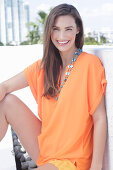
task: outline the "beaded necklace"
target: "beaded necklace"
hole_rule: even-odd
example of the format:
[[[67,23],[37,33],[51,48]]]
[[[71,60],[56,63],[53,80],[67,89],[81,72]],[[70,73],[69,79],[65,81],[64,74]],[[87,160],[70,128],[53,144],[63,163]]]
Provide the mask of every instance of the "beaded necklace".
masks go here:
[[[57,93],[57,97],[55,97],[55,100],[58,100],[58,96],[63,86],[67,80],[73,67],[74,67],[74,63],[79,55],[82,53],[82,49],[78,48],[76,51],[74,56],[71,61],[71,64],[68,65],[68,68],[65,74],[65,77],[61,84],[59,88],[60,89],[56,91]]]

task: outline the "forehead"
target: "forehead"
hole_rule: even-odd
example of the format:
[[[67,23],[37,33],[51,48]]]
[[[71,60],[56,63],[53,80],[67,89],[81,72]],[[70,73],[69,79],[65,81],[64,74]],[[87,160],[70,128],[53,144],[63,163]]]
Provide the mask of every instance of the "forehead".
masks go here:
[[[55,19],[54,26],[62,27],[61,26],[63,27],[64,25],[64,27],[69,26],[75,26],[76,24],[73,16],[69,15],[65,15],[63,16],[59,16]]]

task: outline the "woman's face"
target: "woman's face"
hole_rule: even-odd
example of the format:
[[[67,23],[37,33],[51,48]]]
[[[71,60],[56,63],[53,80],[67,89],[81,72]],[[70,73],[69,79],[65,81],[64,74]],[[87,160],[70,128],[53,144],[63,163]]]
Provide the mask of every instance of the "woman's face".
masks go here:
[[[79,29],[78,29],[74,19],[72,16],[68,15],[63,15],[65,16],[60,16],[56,18],[54,25],[51,31],[51,39],[56,48],[61,52],[66,51],[68,51],[74,48],[75,48],[75,42],[76,34],[80,33],[79,32]]]

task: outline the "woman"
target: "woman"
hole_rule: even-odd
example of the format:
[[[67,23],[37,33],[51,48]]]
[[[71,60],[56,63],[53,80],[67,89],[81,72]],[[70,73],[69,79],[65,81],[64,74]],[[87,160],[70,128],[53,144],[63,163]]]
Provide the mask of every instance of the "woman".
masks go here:
[[[83,26],[81,18],[77,10],[74,6],[67,4],[61,4],[52,9],[46,21],[44,33],[44,41],[43,43],[44,47],[43,58],[32,64],[26,68],[22,72],[8,80],[0,84],[0,141],[3,138],[7,130],[8,124],[10,124],[17,134],[22,144],[32,159],[37,163],[39,170],[57,170],[55,169],[64,170],[102,170],[102,164],[107,132],[107,124],[105,106],[105,88],[107,83],[105,76],[104,68],[100,59],[96,56],[82,51],[83,43]],[[35,116],[23,102],[15,96],[9,93],[28,86],[29,86],[38,105],[38,113],[40,120],[35,117]]]

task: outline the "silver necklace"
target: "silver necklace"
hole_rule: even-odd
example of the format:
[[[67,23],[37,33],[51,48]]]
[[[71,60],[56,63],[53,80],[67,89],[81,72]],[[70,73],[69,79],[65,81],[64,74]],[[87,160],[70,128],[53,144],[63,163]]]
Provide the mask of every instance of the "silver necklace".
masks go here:
[[[74,63],[79,55],[82,53],[82,49],[78,48],[76,51],[74,56],[71,61],[71,64],[68,65],[68,68],[65,74],[65,77],[61,84],[59,88],[60,89],[56,91],[57,95],[57,97],[55,97],[55,100],[58,100],[58,97],[60,92],[68,78],[73,67],[74,67]]]

